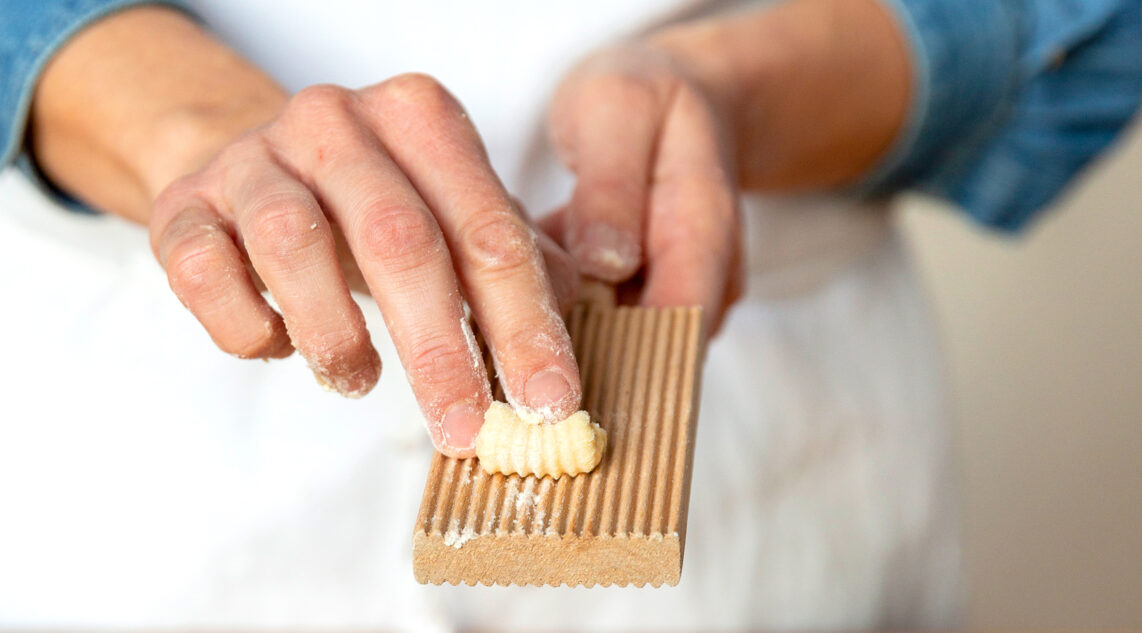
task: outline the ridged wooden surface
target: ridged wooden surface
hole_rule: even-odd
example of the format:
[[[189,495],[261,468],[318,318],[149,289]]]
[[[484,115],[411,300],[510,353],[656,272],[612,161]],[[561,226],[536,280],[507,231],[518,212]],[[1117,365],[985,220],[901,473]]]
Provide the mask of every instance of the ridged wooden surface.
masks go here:
[[[432,463],[414,533],[414,573],[421,582],[441,583],[611,585],[676,584],[681,571],[700,374],[702,335],[699,308],[654,309],[579,305],[568,323],[583,378],[585,407],[607,432],[609,445],[599,466],[590,473],[557,479],[486,474],[474,459],[457,460],[437,454]]]

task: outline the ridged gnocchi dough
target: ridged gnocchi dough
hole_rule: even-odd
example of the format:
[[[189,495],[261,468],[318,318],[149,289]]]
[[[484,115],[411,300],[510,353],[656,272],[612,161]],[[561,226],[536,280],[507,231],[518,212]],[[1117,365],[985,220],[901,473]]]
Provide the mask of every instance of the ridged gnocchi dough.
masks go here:
[[[476,454],[485,472],[496,473],[560,477],[564,475],[575,475],[592,470],[599,463],[606,448],[606,433],[597,423],[592,423],[586,411],[579,411],[563,421],[553,424],[534,424],[521,419],[510,405],[495,401],[485,414],[485,421],[476,439]]]

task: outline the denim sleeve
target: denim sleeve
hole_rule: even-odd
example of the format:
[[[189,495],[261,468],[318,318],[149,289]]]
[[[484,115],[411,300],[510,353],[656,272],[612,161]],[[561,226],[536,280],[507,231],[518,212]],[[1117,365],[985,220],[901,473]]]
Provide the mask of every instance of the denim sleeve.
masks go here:
[[[45,66],[55,52],[83,27],[115,11],[142,4],[166,4],[186,10],[182,0],[0,0],[0,169],[16,163],[38,181],[46,186],[23,151],[26,126],[34,88]]]
[[[908,188],[932,194],[955,203],[977,221],[1001,231],[1016,232],[1060,194],[1078,173],[1113,142],[1135,113],[1142,98],[1142,0],[883,0],[896,14],[910,41],[914,62],[914,94],[911,115],[902,136],[865,185],[866,191],[881,192]]]

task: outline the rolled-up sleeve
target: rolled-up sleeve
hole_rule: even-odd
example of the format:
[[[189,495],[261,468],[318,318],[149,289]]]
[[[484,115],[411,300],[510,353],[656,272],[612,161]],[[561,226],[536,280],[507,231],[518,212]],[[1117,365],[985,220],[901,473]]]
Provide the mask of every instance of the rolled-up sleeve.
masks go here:
[[[10,165],[21,155],[29,111],[34,89],[41,73],[53,54],[76,33],[85,26],[106,15],[129,7],[146,4],[164,4],[186,9],[181,0],[0,0],[0,168]]]
[[[910,117],[896,144],[866,183],[866,191],[880,192],[907,189],[923,191],[951,201],[981,223],[1003,231],[1017,231],[1056,198],[1084,167],[1112,143],[1136,113],[1142,94],[1142,0],[883,0],[895,13],[910,42],[914,64],[914,91]]]

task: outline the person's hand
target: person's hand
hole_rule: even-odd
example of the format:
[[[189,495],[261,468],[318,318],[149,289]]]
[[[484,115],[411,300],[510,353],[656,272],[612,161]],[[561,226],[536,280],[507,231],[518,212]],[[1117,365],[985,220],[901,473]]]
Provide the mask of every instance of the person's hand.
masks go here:
[[[335,234],[341,233],[366,285],[379,305],[437,447],[449,455],[469,456],[491,396],[488,377],[463,309],[465,298],[496,360],[497,371],[511,403],[551,422],[568,416],[580,406],[580,378],[548,268],[558,272],[563,296],[573,292],[574,275],[566,254],[533,231],[492,170],[478,134],[458,102],[435,79],[406,74],[358,91],[320,85],[298,92],[274,120],[230,143],[200,171],[176,180],[159,195],[149,222],[152,246],[174,290],[223,350],[244,358],[283,357],[298,349],[322,384],[352,398],[367,393],[378,380],[381,364],[338,261]],[[281,309],[280,316],[259,293],[254,274],[262,280]]]
[[[549,113],[549,132],[560,159],[578,176],[571,202],[543,221],[543,226],[562,241],[585,274],[620,285],[621,293],[649,306],[702,305],[709,331],[713,332],[740,293],[742,277],[742,244],[738,205],[737,176],[721,113],[700,85],[666,51],[648,44],[633,44],[592,56],[571,72],[556,91]]]
[[[796,0],[760,9],[676,23],[621,47],[592,56],[570,73],[556,92],[549,117],[553,145],[579,180],[569,204],[542,224],[561,239],[586,273],[637,292],[640,302],[650,305],[699,304],[714,327],[740,292],[741,233],[737,218],[737,189],[783,193],[853,187],[881,162],[901,133],[911,101],[911,70],[907,41],[891,11],[878,0]]]
[[[452,455],[467,455],[490,395],[486,375],[465,328],[461,297],[466,298],[498,361],[500,378],[512,403],[552,420],[573,413],[582,397],[579,377],[552,289],[573,287],[565,254],[547,248],[547,276],[540,253],[544,242],[528,228],[491,170],[476,133],[455,100],[430,78],[409,75],[357,92],[322,86],[289,99],[281,87],[178,10],[150,6],[125,9],[86,27],[55,54],[38,81],[30,112],[28,144],[40,168],[56,185],[94,207],[152,226],[152,244],[176,291],[224,350],[250,357],[282,356],[297,346],[323,381],[344,394],[364,394],[377,380],[380,365],[336,258],[339,235],[382,310],[438,447]],[[897,140],[913,100],[908,39],[880,0],[800,0],[675,26],[586,61],[562,83],[550,113],[555,146],[580,179],[569,205],[545,224],[568,244],[586,272],[640,293],[642,303],[654,305],[702,304],[712,326],[738,292],[741,258],[735,186],[770,191],[848,186],[860,181]],[[261,276],[283,310],[280,317],[259,295],[255,276]]]

